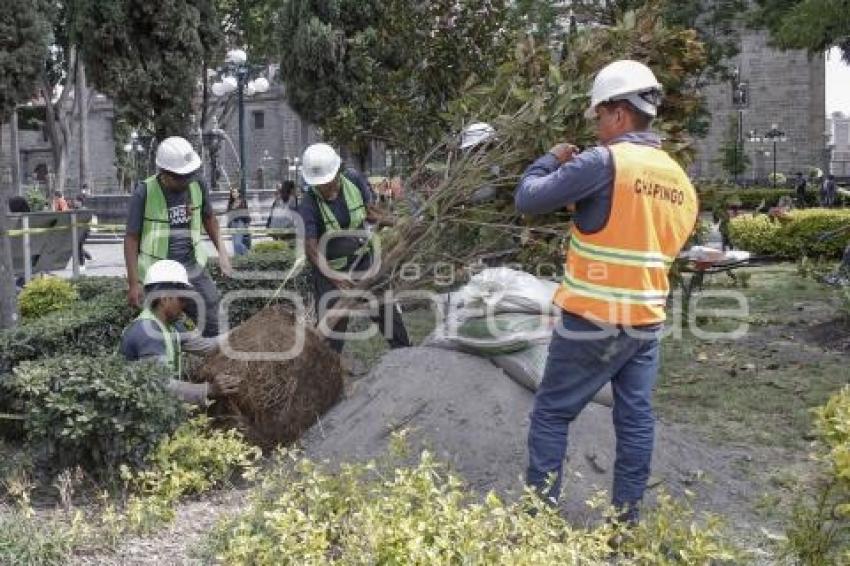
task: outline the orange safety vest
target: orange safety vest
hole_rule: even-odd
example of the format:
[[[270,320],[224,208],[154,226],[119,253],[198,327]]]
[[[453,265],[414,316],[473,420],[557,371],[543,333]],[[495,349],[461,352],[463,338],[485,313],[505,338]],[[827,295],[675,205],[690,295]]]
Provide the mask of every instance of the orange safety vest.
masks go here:
[[[615,174],[611,209],[606,225],[594,233],[584,233],[574,226],[571,234],[564,279],[553,300],[563,310],[587,319],[626,326],[638,326],[664,322],[665,307],[669,291],[668,270],[693,231],[699,210],[696,193],[685,172],[666,152],[653,147],[624,142],[609,146],[613,159]]]

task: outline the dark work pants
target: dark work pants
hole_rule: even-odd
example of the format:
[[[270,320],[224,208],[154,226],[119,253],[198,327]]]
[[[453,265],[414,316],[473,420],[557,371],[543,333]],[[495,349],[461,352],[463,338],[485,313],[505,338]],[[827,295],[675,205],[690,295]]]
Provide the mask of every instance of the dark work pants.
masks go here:
[[[553,334],[541,385],[537,391],[531,416],[528,439],[529,459],[526,482],[551,501],[556,501],[560,494],[562,478],[562,464],[566,454],[569,425],[607,382],[611,382],[614,400],[613,418],[616,440],[612,504],[623,512],[625,520],[636,521],[639,515],[639,508],[649,477],[654,441],[654,418],[651,401],[659,363],[659,340],[656,335],[664,328],[660,325],[642,329],[648,336],[631,336],[620,330],[615,335],[586,339],[601,329],[598,325],[569,313],[563,313],[563,329],[556,329]]]
[[[205,306],[205,323],[201,334],[206,337],[216,336],[220,333],[219,312],[219,307],[220,297],[215,283],[206,270],[202,270],[196,266],[193,268],[187,268],[190,274],[190,283],[195,291],[198,293]],[[185,310],[187,316],[198,323],[198,313],[197,304],[193,301],[188,301]]]
[[[388,305],[380,304],[378,316],[372,317],[372,321],[379,325],[382,333],[392,348],[406,347],[411,345],[402,317],[402,313],[398,305]],[[339,297],[328,300],[326,306],[322,309],[322,299],[326,294],[339,290],[334,284],[314,266],[312,270],[312,275],[318,320],[322,319],[327,312],[337,303]],[[329,338],[327,343],[336,352],[341,353],[344,346],[344,340]],[[366,255],[356,264],[356,270],[367,270],[371,264],[371,255]],[[348,317],[344,317],[332,329],[339,333],[345,333],[348,325]]]

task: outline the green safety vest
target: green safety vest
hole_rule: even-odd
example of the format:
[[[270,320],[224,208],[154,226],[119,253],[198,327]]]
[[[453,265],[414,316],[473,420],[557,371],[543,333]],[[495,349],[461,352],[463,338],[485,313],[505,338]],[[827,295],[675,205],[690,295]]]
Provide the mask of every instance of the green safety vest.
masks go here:
[[[154,321],[159,328],[165,341],[166,355],[168,365],[174,373],[176,379],[180,379],[182,375],[182,368],[181,355],[182,353],[179,333],[173,329],[170,325],[163,324],[150,309],[144,309],[136,320],[147,320]]]
[[[145,180],[146,190],[143,221],[139,253],[138,267],[140,280],[144,281],[147,269],[156,261],[168,258],[168,252],[170,232],[170,221],[164,193],[155,175]],[[203,193],[198,182],[194,181],[189,184],[191,215],[190,230],[196,263],[202,267],[206,265],[207,257],[202,244],[201,237]]]
[[[355,184],[344,176],[340,175],[341,188],[350,216],[349,229],[354,230],[362,228],[365,222],[367,214],[367,209],[360,190]],[[333,211],[318,190],[312,189],[322,217],[325,233],[332,234],[341,230],[340,224]],[[328,265],[335,270],[343,270],[351,257],[361,257],[371,249],[371,238],[351,256],[327,260]]]

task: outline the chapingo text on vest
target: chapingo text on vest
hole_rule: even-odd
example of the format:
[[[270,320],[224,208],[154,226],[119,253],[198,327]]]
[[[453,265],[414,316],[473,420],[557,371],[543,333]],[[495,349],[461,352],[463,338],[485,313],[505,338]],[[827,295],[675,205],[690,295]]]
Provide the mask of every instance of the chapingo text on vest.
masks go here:
[[[652,183],[639,178],[635,180],[634,189],[636,194],[641,194],[653,198],[664,200],[676,205],[683,206],[685,195],[684,191],[676,187],[665,186],[658,183]]]

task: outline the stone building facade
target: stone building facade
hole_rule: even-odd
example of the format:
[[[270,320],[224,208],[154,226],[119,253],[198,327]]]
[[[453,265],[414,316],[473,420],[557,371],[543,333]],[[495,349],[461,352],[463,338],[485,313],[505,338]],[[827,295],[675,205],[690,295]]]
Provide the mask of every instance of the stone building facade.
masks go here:
[[[113,138],[113,109],[111,101],[101,95],[96,95],[89,113],[88,125],[90,156],[89,165],[92,182],[91,192],[102,194],[116,192],[119,184],[118,171],[115,162],[115,144]],[[22,122],[19,131],[21,182],[23,189],[36,186],[46,190],[55,186],[55,177],[51,147],[45,131],[40,128],[28,128]],[[69,145],[69,159],[66,180],[66,192],[72,195],[77,194],[79,187],[79,121],[71,125],[72,139]],[[10,126],[4,123],[0,129],[0,182],[11,183],[10,134]],[[73,98],[67,104],[73,104]]]
[[[825,133],[825,61],[822,55],[810,55],[803,51],[780,51],[769,47],[766,32],[746,30],[740,34],[740,53],[729,63],[739,69],[739,80],[747,85],[748,104],[739,111],[733,103],[733,87],[731,82],[709,85],[704,92],[711,117],[711,127],[706,137],[695,141],[697,156],[690,168],[691,175],[696,178],[723,178],[727,176],[718,162],[722,148],[727,141],[730,123],[736,124],[741,120],[743,136],[743,151],[750,159],[750,166],[739,178],[752,182],[765,180],[773,172],[773,144],[767,141],[757,143],[748,141],[748,133],[754,131],[760,138],[775,125],[784,132],[787,141],[776,144],[776,170],[787,175],[813,167],[825,169],[827,137]]]
[[[307,145],[319,140],[319,133],[316,128],[302,120],[286,103],[282,85],[273,85],[269,92],[245,98],[245,127],[249,190],[272,189],[278,181],[297,176],[294,157],[300,157]],[[116,141],[113,134],[114,113],[111,101],[98,94],[89,113],[90,170],[92,181],[89,194],[115,194],[123,192],[121,186],[129,186],[129,179],[122,179],[116,164]],[[39,186],[45,191],[54,186],[55,175],[50,145],[44,130],[20,128],[18,133],[23,187]],[[239,156],[238,113],[230,112],[226,123],[217,125],[228,134],[220,145],[218,154],[220,175],[216,189],[226,190],[229,185],[239,186]],[[79,192],[79,163],[78,124],[74,124],[66,182],[66,194],[75,195]],[[11,183],[10,129],[7,123],[0,131],[0,182]],[[141,176],[145,174],[145,164],[152,162],[152,154],[155,150],[151,143],[141,139],[129,155],[138,161]],[[201,142],[201,135],[189,136],[204,159],[203,179],[211,180],[211,156]],[[121,149],[132,140],[117,140]]]

